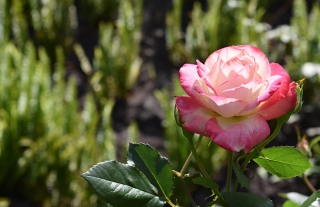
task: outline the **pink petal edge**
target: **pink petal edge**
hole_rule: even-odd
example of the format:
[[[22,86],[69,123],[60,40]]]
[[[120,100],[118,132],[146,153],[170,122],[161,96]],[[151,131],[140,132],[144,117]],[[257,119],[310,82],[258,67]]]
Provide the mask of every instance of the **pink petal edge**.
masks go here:
[[[216,115],[214,112],[207,110],[202,107],[190,97],[178,96],[176,98],[176,106],[178,109],[179,114],[180,118],[183,123],[183,127],[189,131],[205,136],[207,136],[206,127],[206,125],[207,121]]]
[[[185,64],[184,66],[180,68],[179,73],[180,84],[186,93],[191,96],[191,92],[193,88],[194,82],[200,78],[198,74],[198,72],[197,65],[191,64]]]
[[[252,148],[267,137],[270,133],[270,129],[266,121],[263,117],[258,114],[254,114],[246,117],[238,117],[233,119],[231,118],[215,117],[209,120],[206,127],[208,135],[214,143],[227,150],[237,152],[243,149],[245,150],[245,153],[249,152]]]
[[[294,108],[295,108],[297,100],[296,88],[296,84],[295,82],[291,82],[289,91],[286,96],[286,97],[280,100],[273,105],[272,105],[269,107],[264,107],[264,110],[260,110],[256,112],[260,114],[265,118],[263,119],[269,120],[274,119],[283,115],[287,113]]]

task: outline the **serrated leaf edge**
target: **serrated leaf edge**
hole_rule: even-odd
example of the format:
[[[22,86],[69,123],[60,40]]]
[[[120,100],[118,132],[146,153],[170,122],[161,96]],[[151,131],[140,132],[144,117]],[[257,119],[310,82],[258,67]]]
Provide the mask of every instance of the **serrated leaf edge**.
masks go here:
[[[268,164],[276,173],[273,173],[268,170],[267,171],[274,175],[278,176],[280,178],[285,178],[285,179],[294,177],[300,175],[298,174],[289,177],[285,176],[281,176],[278,170],[276,170],[272,165],[271,166],[269,161],[276,162],[274,163],[289,164],[287,165],[292,166],[292,164],[293,163],[285,162],[281,162],[273,160],[274,159],[278,157],[276,157],[272,159],[269,158],[265,155],[263,153],[264,150],[270,150],[276,148],[282,148],[293,149],[297,151],[297,152],[301,152],[299,150],[293,147],[289,146],[281,146],[277,147],[273,147],[265,149],[260,152],[261,154],[260,156],[254,159],[253,160],[260,166],[264,168],[263,166],[262,166],[257,162],[254,160],[260,160],[258,159],[265,160]],[[308,166],[304,165],[293,165],[293,166],[302,167],[308,167],[307,169],[311,167],[311,165],[307,158],[305,157],[308,162],[309,165]],[[280,154],[279,157],[281,156]]]
[[[166,161],[167,161],[167,163],[171,166],[169,162],[168,158],[164,157],[165,156],[160,155],[160,153],[155,150],[155,148],[149,145],[150,144],[142,143],[138,143],[130,142],[130,146],[133,145],[143,145],[150,148],[151,149],[156,151],[157,152],[157,158],[162,159]],[[149,167],[150,166],[146,165],[145,160],[142,159],[145,165],[148,169],[152,175],[154,179],[160,188],[162,193],[168,201],[169,198],[167,197],[172,195],[167,195],[162,187],[162,185],[158,182],[158,178],[157,180],[156,177],[152,171]],[[127,164],[135,167],[135,163],[130,160],[128,160],[128,155],[127,158]],[[140,155],[138,151],[136,151],[138,155],[139,154]],[[128,152],[129,154],[129,151]]]

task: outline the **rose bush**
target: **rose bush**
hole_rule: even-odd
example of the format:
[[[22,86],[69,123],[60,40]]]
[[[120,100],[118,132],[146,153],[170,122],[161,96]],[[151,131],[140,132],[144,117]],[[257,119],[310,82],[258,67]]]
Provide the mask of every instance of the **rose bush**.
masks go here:
[[[190,131],[201,135],[210,137],[213,142],[227,150],[234,151],[239,151],[243,149],[247,152],[270,134],[270,129],[267,121],[282,116],[294,108],[297,102],[296,87],[296,82],[290,82],[290,78],[286,71],[278,63],[270,63],[264,54],[258,48],[248,45],[240,45],[223,48],[211,54],[207,59],[204,64],[197,60],[197,64],[186,64],[180,69],[179,74],[180,82],[182,87],[189,96],[176,96],[176,106],[184,128]]]

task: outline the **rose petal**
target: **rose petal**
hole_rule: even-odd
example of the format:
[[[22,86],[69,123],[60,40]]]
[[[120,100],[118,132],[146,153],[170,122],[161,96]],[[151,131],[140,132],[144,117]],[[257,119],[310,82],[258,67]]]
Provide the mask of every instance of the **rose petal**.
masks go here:
[[[207,110],[200,106],[193,99],[189,97],[177,96],[176,99],[176,106],[178,109],[179,114],[180,118],[183,123],[183,127],[188,130],[192,132],[200,134],[204,136],[207,136],[206,128],[206,124],[208,120],[215,116],[218,116],[214,112]]]
[[[207,75],[210,71],[205,65],[198,60],[196,60],[197,64],[198,74],[200,78],[201,78]]]
[[[191,90],[193,90],[193,88],[194,82],[200,78],[197,71],[198,71],[197,66],[198,65],[190,64],[185,64],[184,66],[180,68],[179,73],[179,75],[180,83],[185,92],[189,95],[191,95]]]
[[[244,149],[246,153],[250,151],[252,147],[253,147],[266,138],[270,134],[270,129],[267,123],[263,117],[258,114],[243,117],[226,118],[220,117],[215,117],[209,120],[206,127],[208,135],[213,142],[225,149],[231,151],[237,152]]]
[[[271,76],[271,69],[269,63],[269,61],[265,55],[259,48],[249,45],[241,45],[238,47],[242,49],[245,51],[251,56],[255,59],[255,61],[259,67],[257,71],[255,72],[258,74],[263,78],[262,81],[267,80],[265,79]]]
[[[223,50],[222,49],[219,55],[219,59],[221,59],[225,62],[227,62],[234,58],[234,57],[243,56],[245,55],[243,49],[241,47],[237,46],[230,46],[232,47],[228,47]]]
[[[290,81],[290,77],[287,72],[286,72],[282,66],[276,63],[272,63],[270,64],[271,70],[271,76],[278,75],[282,76],[283,77],[280,90],[279,91],[279,95],[283,97],[288,93]]]
[[[209,68],[210,72],[211,71],[213,66],[215,65],[218,60],[219,54],[224,48],[223,48],[221,49],[220,49],[214,52],[210,55],[209,56],[206,60],[205,63],[204,63],[207,68]]]
[[[264,82],[268,84],[266,88],[263,88],[262,86],[263,91],[261,91],[260,95],[255,99],[248,104],[242,111],[242,112],[246,111],[251,110],[258,106],[261,102],[266,101],[280,88],[283,77],[278,75],[276,75],[271,77]]]
[[[265,78],[261,80],[263,81],[271,75],[271,71],[268,60],[264,53],[258,48],[250,45],[240,45],[236,46],[233,46],[220,49],[210,55],[205,62],[205,64],[210,70],[214,69],[215,70],[219,67],[214,67],[214,66],[218,61],[219,63],[218,59],[220,58],[225,62],[237,56],[242,53],[243,53],[247,56],[249,56],[253,57],[256,63],[259,67],[256,72],[257,74],[263,78]]]
[[[222,96],[211,96],[200,91],[198,91],[202,96],[201,98],[195,99],[199,104],[200,105],[219,114],[224,117],[232,117],[238,115],[238,114],[247,104],[246,102],[238,99],[221,97]],[[211,108],[207,108],[208,105]]]
[[[199,76],[199,77],[203,79],[205,84],[204,83],[203,89],[207,88],[208,93],[211,94],[213,93],[214,95],[218,95],[217,91],[216,90],[212,84],[210,82],[207,76],[208,73],[210,72],[208,68],[203,64],[199,61],[197,59],[197,72]],[[211,92],[210,90],[211,88]]]
[[[282,99],[277,102],[269,107],[267,107],[268,102],[267,102],[263,105],[263,109],[259,108],[257,111],[257,113],[261,114],[264,118],[264,119],[269,120],[274,119],[281,116],[285,114],[294,108],[295,108],[297,100],[296,88],[296,84],[295,82],[291,82],[290,85],[290,89],[285,98]],[[276,94],[273,95],[272,99],[277,99],[274,96],[278,95]],[[272,101],[271,99],[270,104]]]
[[[235,88],[231,88],[226,90],[221,93],[221,96],[226,97],[230,97],[242,100],[247,102],[248,103],[252,102],[255,99],[259,96],[259,93],[260,91],[265,89],[266,88],[265,85],[260,83],[260,80],[253,80],[246,84],[242,84],[242,85]]]
[[[272,63],[270,64],[272,71],[272,76],[277,75],[279,75],[283,77],[281,80],[281,85],[277,91],[266,101],[262,103],[256,108],[255,112],[258,113],[263,114],[263,116],[268,120],[272,120],[270,119],[276,118],[286,113],[292,109],[291,107],[295,107],[295,103],[290,103],[296,101],[296,98],[294,94],[296,94],[295,89],[295,83],[290,83],[290,77],[287,72],[283,69],[283,67],[276,63]],[[274,105],[278,105],[280,101],[282,106],[283,107],[277,108],[278,107],[273,107]],[[287,100],[283,101],[280,100],[286,97],[286,99]],[[272,107],[272,111],[268,109]],[[290,91],[288,90],[294,90],[294,92]],[[287,97],[285,96],[294,96],[292,97]],[[290,109],[286,109],[286,107],[288,108]],[[276,114],[281,114],[279,115]]]

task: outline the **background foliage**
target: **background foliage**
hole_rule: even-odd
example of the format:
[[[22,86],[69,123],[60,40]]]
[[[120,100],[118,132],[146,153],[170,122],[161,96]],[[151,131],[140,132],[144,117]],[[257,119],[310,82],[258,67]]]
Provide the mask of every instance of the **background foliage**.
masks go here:
[[[116,158],[115,135],[112,126],[112,109],[117,98],[128,98],[138,79],[142,62],[140,55],[140,42],[143,37],[141,33],[143,20],[143,1],[136,0],[127,1],[107,0],[58,0],[52,1],[24,0],[0,1],[0,161],[1,165],[0,178],[0,204],[6,205],[21,200],[40,206],[104,206],[85,182],[79,175],[98,162]],[[203,61],[213,51],[228,45],[245,44],[256,45],[266,53],[271,61],[279,62],[287,69],[293,80],[298,80],[305,76],[303,69],[307,63],[312,63],[314,67],[306,70],[314,72],[306,78],[305,104],[317,108],[319,101],[320,27],[320,7],[317,1],[308,7],[305,0],[294,0],[289,25],[271,25],[265,22],[270,16],[268,9],[276,2],[272,1],[245,0],[239,1],[230,0],[226,1],[218,0],[196,1],[190,11],[186,13],[185,4],[193,4],[187,1],[172,0],[172,8],[167,12],[165,36],[173,71],[186,62],[194,63],[196,59]],[[183,94],[174,71],[172,79],[173,86],[153,91],[163,110],[164,145],[168,157],[174,169],[180,169],[189,152],[186,141],[176,124],[173,115],[174,104],[172,94]],[[201,158],[208,167],[208,172],[216,172],[222,166],[211,163],[223,163],[225,159],[224,153],[208,140],[198,147],[202,151]],[[136,127],[133,122],[129,131],[129,138],[135,140]],[[185,205],[185,200],[176,188],[174,195]],[[149,65],[149,73],[152,80],[153,65]],[[87,47],[93,41],[94,48]],[[315,153],[319,147],[314,144]]]

